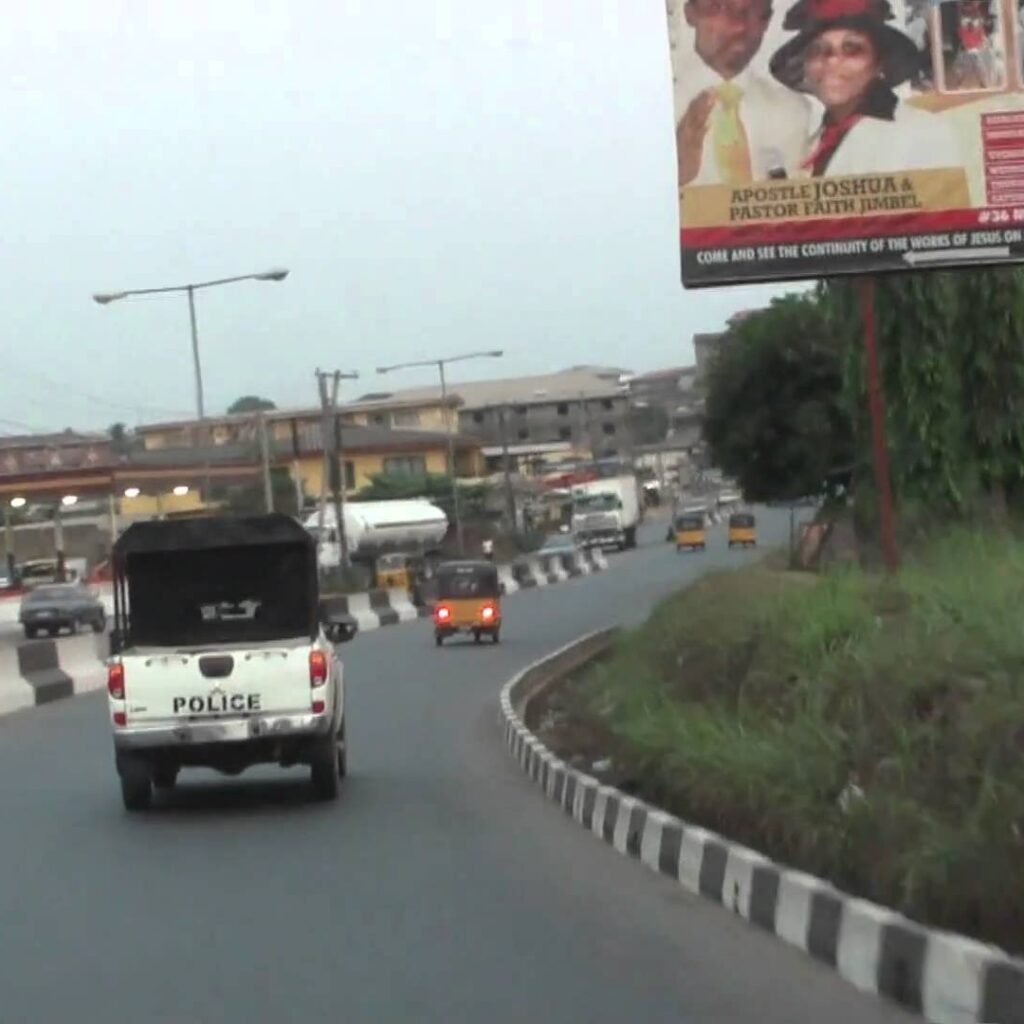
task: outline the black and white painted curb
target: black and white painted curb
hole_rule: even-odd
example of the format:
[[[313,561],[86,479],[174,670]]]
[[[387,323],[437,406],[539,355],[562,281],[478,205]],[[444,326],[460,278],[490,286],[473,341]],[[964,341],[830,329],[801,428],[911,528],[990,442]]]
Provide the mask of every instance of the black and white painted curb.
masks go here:
[[[780,866],[763,855],[672,816],[576,770],[553,754],[526,726],[521,716],[531,696],[555,679],[577,670],[610,648],[615,630],[589,634],[520,672],[501,690],[501,718],[508,747],[526,774],[575,821],[626,855],[639,860],[651,870],[670,876],[691,893],[715,900],[732,912],[826,964],[859,989],[895,1000],[935,1024],[1024,1024],[1024,961],[1013,959],[998,948],[958,935],[924,927],[887,908],[845,894],[821,879]]]

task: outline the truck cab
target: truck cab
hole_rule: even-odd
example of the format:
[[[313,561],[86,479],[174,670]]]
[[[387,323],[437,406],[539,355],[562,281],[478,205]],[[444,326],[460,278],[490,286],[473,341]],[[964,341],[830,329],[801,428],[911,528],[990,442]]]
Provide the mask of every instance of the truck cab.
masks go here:
[[[621,476],[612,478],[602,478],[580,485],[573,489],[572,531],[584,547],[614,547],[621,551],[636,546],[636,534],[640,519],[640,507],[639,486],[634,476]]]
[[[116,765],[126,809],[139,810],[150,805],[153,789],[172,789],[182,767],[208,767],[234,776],[255,763],[307,764],[316,796],[333,800],[346,770],[344,679],[335,644],[353,638],[356,624],[349,617],[324,615],[319,597],[315,541],[303,527],[285,515],[238,518],[200,518],[134,523],[118,538],[113,555],[114,626],[108,663],[108,697]]]

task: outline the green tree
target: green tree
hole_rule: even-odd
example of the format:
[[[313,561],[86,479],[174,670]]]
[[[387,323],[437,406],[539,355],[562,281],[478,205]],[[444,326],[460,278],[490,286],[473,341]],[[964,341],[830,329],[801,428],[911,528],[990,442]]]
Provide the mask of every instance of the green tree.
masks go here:
[[[1017,269],[982,270],[888,276],[877,280],[876,306],[879,358],[886,401],[886,422],[894,488],[903,520],[970,517],[983,505],[1003,516],[1009,498],[1019,503],[1024,493],[1024,352],[1017,325],[1024,321],[1024,272]],[[837,280],[818,289],[823,311],[845,351],[845,401],[856,426],[856,493],[871,502],[871,438],[864,373],[862,318],[854,284]]]
[[[131,441],[129,433],[126,426],[123,422],[117,422],[108,427],[108,432],[111,442],[111,448],[115,454],[123,454],[127,453],[131,446]]]
[[[262,411],[271,411],[276,409],[275,403],[268,399],[253,395],[246,395],[236,399],[228,408],[226,413],[230,415],[235,414],[252,413]]]
[[[960,369],[964,390],[964,413],[967,445],[972,453],[978,481],[998,516],[1005,514],[1008,499],[1019,505],[1024,489],[1024,347],[1021,342],[1021,326],[1024,322],[1024,272],[1017,269],[989,269],[956,275],[958,306],[955,328],[961,347]]]
[[[714,464],[737,479],[750,501],[784,500],[822,492],[828,484],[849,469],[853,453],[851,420],[843,400],[842,346],[828,326],[815,295],[799,295],[775,300],[769,309],[745,319],[732,330],[710,372],[703,430]]]

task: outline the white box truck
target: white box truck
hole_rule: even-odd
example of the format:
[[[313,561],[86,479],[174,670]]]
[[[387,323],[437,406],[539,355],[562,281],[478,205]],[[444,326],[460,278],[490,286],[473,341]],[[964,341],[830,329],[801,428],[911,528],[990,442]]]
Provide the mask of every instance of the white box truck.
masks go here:
[[[589,481],[573,488],[572,530],[583,547],[614,547],[620,550],[636,547],[636,534],[641,518],[640,488],[636,479],[632,474]]]

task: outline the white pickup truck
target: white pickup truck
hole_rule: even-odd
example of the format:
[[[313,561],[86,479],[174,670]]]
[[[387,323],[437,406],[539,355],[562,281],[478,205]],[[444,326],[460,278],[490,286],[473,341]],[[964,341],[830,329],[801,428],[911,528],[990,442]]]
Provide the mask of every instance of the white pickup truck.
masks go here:
[[[307,764],[315,794],[324,799],[335,799],[346,770],[344,681],[334,644],[354,637],[356,625],[348,616],[325,616],[318,593],[315,541],[290,517],[274,515],[239,519],[198,517],[132,524],[118,540],[114,550],[114,626],[108,670],[108,694],[116,762],[126,809],[139,811],[150,805],[153,789],[172,789],[181,767],[208,767],[233,775],[256,763]]]

